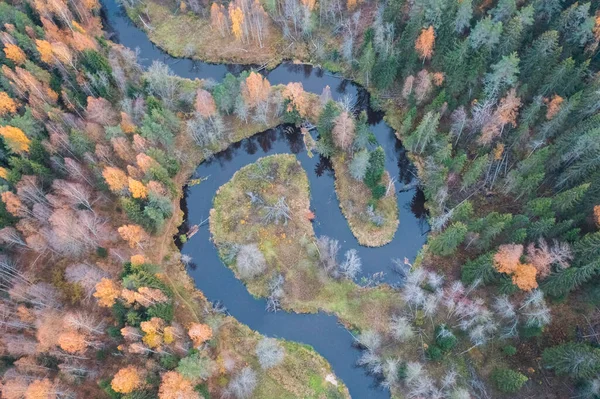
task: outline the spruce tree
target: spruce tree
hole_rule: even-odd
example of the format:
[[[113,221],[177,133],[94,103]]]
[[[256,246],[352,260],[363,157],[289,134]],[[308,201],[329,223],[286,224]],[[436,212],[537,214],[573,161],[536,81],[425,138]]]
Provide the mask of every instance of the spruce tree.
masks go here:
[[[385,154],[382,147],[377,147],[374,151],[370,153],[369,159],[369,163],[365,173],[364,182],[367,186],[373,190],[378,186],[380,182],[384,172],[385,158]]]
[[[543,363],[545,367],[552,369],[559,375],[567,375],[573,378],[580,379],[594,378],[600,371],[600,349],[595,348],[590,345],[583,343],[568,342],[551,348],[545,349],[542,356]]]
[[[467,231],[467,226],[460,222],[455,222],[438,235],[429,240],[429,248],[433,254],[441,256],[448,256],[453,254],[461,243],[464,241]]]

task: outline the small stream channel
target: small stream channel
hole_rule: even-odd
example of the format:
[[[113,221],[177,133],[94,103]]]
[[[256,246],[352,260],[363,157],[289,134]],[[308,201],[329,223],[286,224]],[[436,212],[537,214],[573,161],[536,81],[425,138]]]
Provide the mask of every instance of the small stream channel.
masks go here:
[[[199,166],[194,175],[208,179],[200,184],[187,189],[181,207],[186,213],[185,225],[198,224],[208,217],[216,190],[230,179],[237,170],[267,155],[286,153],[295,154],[307,173],[311,192],[311,208],[315,214],[314,230],[317,235],[327,235],[340,241],[341,253],[351,248],[357,249],[362,260],[364,277],[383,271],[383,282],[397,284],[400,278],[391,270],[392,258],[413,259],[426,240],[427,226],[423,193],[416,188],[397,192],[400,225],[392,242],[382,247],[372,248],[359,246],[339,208],[334,186],[334,176],[329,161],[316,155],[312,158],[308,156],[300,133],[290,126],[279,126],[236,143]],[[309,344],[330,362],[336,375],[345,382],[353,398],[389,398],[389,391],[380,388],[376,380],[355,365],[360,353],[353,345],[352,335],[339,324],[336,317],[325,313],[303,314],[283,312],[270,313],[265,311],[265,300],[253,298],[244,286],[220,260],[216,249],[210,240],[209,228],[205,224],[181,249],[182,253],[191,255],[197,267],[189,272],[198,287],[209,300],[221,302],[231,315],[251,328],[265,335]],[[386,154],[386,170],[398,179],[397,188],[411,183],[414,171],[400,142],[396,138],[393,131],[382,119],[383,114],[370,110],[367,91],[350,81],[309,66],[285,63],[265,73],[272,85],[301,81],[306,91],[319,93],[329,84],[334,100],[350,94],[355,100],[357,108],[367,110],[370,127]],[[139,48],[139,61],[145,68],[155,60],[160,60],[169,65],[176,74],[182,77],[221,80],[228,72],[238,74],[250,66],[209,64],[188,59],[173,58],[152,44],[144,32],[133,25],[114,0],[101,0],[104,8],[106,30],[113,34],[112,40],[132,49]]]

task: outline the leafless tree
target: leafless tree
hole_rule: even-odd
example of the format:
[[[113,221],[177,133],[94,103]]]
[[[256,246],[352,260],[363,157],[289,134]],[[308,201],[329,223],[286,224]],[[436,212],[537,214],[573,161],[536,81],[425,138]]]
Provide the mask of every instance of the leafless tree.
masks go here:
[[[241,246],[237,254],[236,267],[239,274],[242,279],[250,279],[255,277],[264,272],[267,266],[266,261],[262,253],[256,244],[247,244],[242,246]]]

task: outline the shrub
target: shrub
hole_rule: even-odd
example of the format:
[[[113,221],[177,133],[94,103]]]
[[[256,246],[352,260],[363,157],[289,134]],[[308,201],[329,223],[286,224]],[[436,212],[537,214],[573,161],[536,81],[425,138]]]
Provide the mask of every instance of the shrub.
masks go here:
[[[443,352],[447,352],[451,350],[456,346],[458,341],[455,335],[444,325],[441,325],[436,328],[435,332],[436,336],[436,344]]]
[[[159,358],[159,362],[162,367],[168,370],[172,370],[176,367],[177,367],[179,362],[179,358],[176,356],[172,354],[167,354],[165,355],[164,355]]]
[[[443,357],[443,353],[441,349],[437,346],[436,345],[432,345],[427,348],[426,353],[428,360],[435,361],[439,361]]]
[[[513,346],[512,345],[508,345],[504,347],[503,346],[502,351],[503,353],[508,356],[513,356],[517,353],[517,349]]]
[[[528,379],[526,376],[518,372],[505,368],[498,368],[493,371],[491,375],[491,379],[495,385],[498,390],[505,393],[515,393],[519,391],[523,385]]]
[[[101,247],[97,247],[96,252],[97,256],[101,257],[102,258],[106,258],[108,255],[108,250],[105,248]]]

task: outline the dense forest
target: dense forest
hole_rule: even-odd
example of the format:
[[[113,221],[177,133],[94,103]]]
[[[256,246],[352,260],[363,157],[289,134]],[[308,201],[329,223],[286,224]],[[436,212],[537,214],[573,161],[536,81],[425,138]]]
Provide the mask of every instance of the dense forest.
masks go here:
[[[600,289],[600,3],[563,0],[237,0],[229,2],[146,0],[121,0],[126,13],[156,43],[174,56],[259,65],[254,69],[218,81],[181,79],[159,60],[144,70],[135,51],[114,43],[103,27],[101,3],[96,0],[0,0],[0,317],[0,391],[3,398],[277,398],[282,397],[341,398],[350,396],[324,359],[308,346],[262,336],[241,324],[197,291],[186,270],[202,260],[181,255],[173,242],[192,239],[193,232],[180,232],[182,186],[203,183],[192,174],[196,166],[231,144],[283,123],[300,128],[307,150],[331,161],[342,211],[359,244],[375,247],[387,244],[398,226],[395,179],[384,167],[385,152],[369,130],[367,117],[350,98],[335,102],[328,87],[321,93],[307,93],[300,82],[273,86],[259,71],[289,60],[315,64],[361,83],[370,93],[370,107],[381,112],[408,152],[426,199],[430,234],[416,259],[392,260],[404,283],[394,287],[374,281],[356,282],[362,263],[350,249],[339,262],[339,244],[334,237],[314,236],[305,179],[293,159],[263,160],[243,170],[218,192],[209,226],[221,257],[253,295],[268,297],[268,310],[325,311],[336,315],[348,327],[362,353],[358,361],[395,398],[600,397]],[[296,273],[296,263],[277,264],[293,248],[310,272]],[[247,239],[252,228],[268,236],[259,245]],[[312,287],[310,299],[296,287]],[[304,240],[282,240],[301,232]]]

